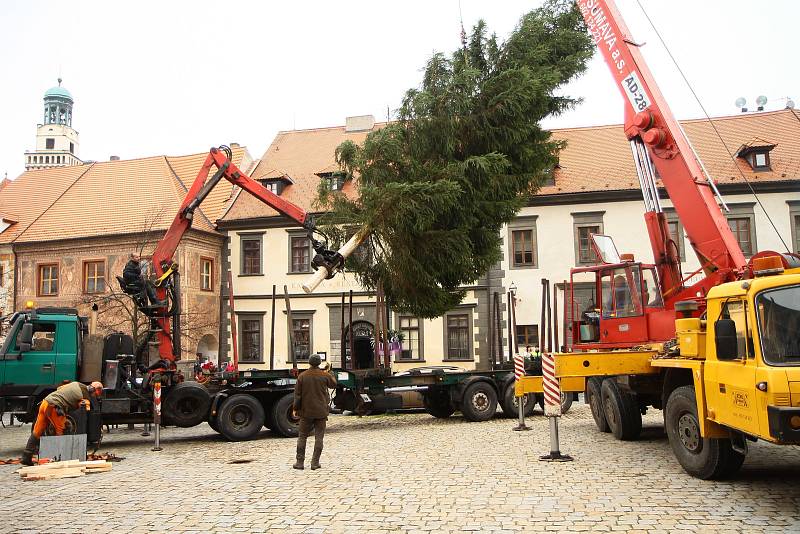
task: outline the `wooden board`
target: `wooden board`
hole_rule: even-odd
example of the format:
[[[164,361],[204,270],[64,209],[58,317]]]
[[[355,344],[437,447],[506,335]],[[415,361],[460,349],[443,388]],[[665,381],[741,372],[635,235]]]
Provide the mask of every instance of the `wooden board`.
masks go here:
[[[26,475],[22,475],[23,480],[47,480],[65,478],[71,478],[83,476],[85,468],[78,466],[52,470],[47,470],[37,473],[31,473]]]

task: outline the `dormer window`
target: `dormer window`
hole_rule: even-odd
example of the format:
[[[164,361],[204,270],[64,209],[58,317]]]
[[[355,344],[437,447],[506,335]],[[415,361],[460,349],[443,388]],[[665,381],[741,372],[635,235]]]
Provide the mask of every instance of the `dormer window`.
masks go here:
[[[748,143],[744,145],[737,151],[736,156],[745,160],[755,172],[771,171],[770,160],[770,152],[777,145],[758,138],[754,138]]]
[[[277,195],[280,195],[282,187],[279,186],[279,180],[262,180],[261,182],[264,187],[271,192]]]
[[[281,195],[283,192],[286,186],[292,184],[293,182],[289,176],[280,171],[271,171],[257,180],[262,185],[271,192],[277,195]]]
[[[755,170],[768,169],[770,165],[769,164],[769,154],[766,150],[762,152],[755,152],[753,155],[753,159],[752,166]]]
[[[341,191],[344,185],[345,179],[344,173],[340,172],[326,172],[324,173],[318,173],[321,179],[326,181],[328,188],[332,191]]]

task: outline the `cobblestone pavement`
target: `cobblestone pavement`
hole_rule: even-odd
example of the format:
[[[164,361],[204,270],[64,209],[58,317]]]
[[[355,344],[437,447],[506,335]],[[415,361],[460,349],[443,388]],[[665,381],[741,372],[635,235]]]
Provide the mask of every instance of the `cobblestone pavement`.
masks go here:
[[[561,421],[562,451],[576,456],[573,463],[541,463],[537,457],[550,451],[546,419],[539,414],[528,420],[532,432],[511,432],[514,421],[500,418],[484,423],[468,423],[458,416],[441,421],[424,414],[391,415],[366,418],[331,416],[321,471],[291,469],[295,441],[263,433],[260,440],[240,443],[226,443],[207,426],[163,431],[163,452],[150,452],[151,443],[137,431],[115,430],[105,438],[103,449],[125,457],[110,473],[53,481],[21,482],[14,466],[0,466],[0,502],[5,513],[0,532],[283,532],[296,533],[357,532],[445,532],[618,531],[643,532],[717,531],[738,532],[800,532],[800,448],[754,444],[739,476],[730,482],[704,482],[687,476],[673,458],[656,412],[645,417],[645,430],[639,442],[620,442],[595,430],[588,407],[577,404]],[[30,427],[0,429],[0,458],[19,455]],[[252,460],[248,463],[230,464],[235,460]]]

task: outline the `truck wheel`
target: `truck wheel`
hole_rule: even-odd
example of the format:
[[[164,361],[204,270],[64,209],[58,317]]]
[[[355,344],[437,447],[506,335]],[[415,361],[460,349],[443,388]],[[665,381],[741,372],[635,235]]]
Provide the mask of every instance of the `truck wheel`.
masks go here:
[[[215,432],[220,433],[219,423],[218,416],[209,416],[208,423],[209,425]]]
[[[297,437],[299,432],[299,419],[292,414],[293,394],[290,393],[285,395],[277,400],[272,406],[275,425],[274,431],[285,437]]]
[[[642,416],[634,396],[626,391],[622,391],[613,379],[605,379],[601,387],[601,395],[605,417],[610,430],[614,437],[620,440],[634,440],[640,435],[642,427]]]
[[[519,404],[519,400],[515,395],[514,381],[506,386],[501,403],[501,407],[505,416],[511,418],[517,418],[519,414],[518,408]],[[534,394],[527,394],[523,396],[523,413],[525,417],[530,417],[535,409],[536,401]]]
[[[462,400],[461,412],[467,420],[475,422],[488,420],[492,418],[496,412],[497,406],[497,395],[493,387],[489,384],[485,382],[477,382],[467,387]]]
[[[264,426],[271,431],[275,431],[276,427],[276,424],[274,410],[274,403],[270,403],[265,406],[265,421]]]
[[[184,428],[196,426],[205,420],[209,410],[211,400],[208,390],[202,385],[192,382],[182,382],[172,387],[164,399],[162,407],[165,421],[169,424]]]
[[[602,383],[602,379],[595,377],[590,377],[586,383],[586,403],[589,404],[594,421],[598,429],[602,432],[606,433],[610,432],[610,428],[606,419],[603,407],[601,389]]]
[[[222,435],[231,441],[239,441],[250,440],[257,435],[264,423],[264,410],[258,399],[250,395],[244,394],[238,394],[230,397],[223,402],[218,413],[218,426]]]
[[[568,412],[573,402],[573,398],[574,394],[571,392],[561,392],[561,413],[564,414]],[[543,394],[537,394],[536,401],[540,408],[544,411],[544,398]]]
[[[429,389],[423,396],[423,404],[427,413],[437,418],[448,418],[455,412],[455,408],[452,403],[449,394],[447,390],[436,388],[438,389]]]
[[[734,474],[741,466],[745,456],[733,450],[729,439],[702,438],[697,411],[695,390],[694,386],[682,386],[672,392],[667,401],[665,413],[665,424],[668,438],[674,454],[683,468],[691,475],[705,480],[725,478]]]

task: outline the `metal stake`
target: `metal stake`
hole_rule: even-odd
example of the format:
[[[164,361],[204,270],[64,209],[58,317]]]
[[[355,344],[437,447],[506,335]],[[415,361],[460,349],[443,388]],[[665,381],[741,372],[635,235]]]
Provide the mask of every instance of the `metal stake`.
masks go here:
[[[163,449],[160,445],[160,434],[161,412],[161,384],[159,380],[154,383],[154,435],[155,435],[153,451],[160,451]]]
[[[568,455],[562,455],[559,449],[558,422],[556,416],[550,416],[550,448],[551,450],[549,454],[539,458],[540,461],[561,462],[567,462],[572,461],[575,459]]]

